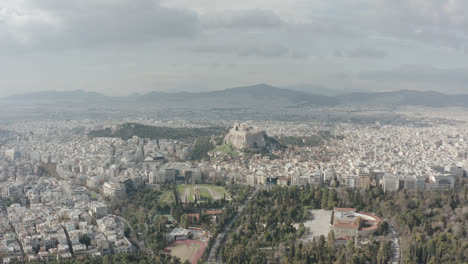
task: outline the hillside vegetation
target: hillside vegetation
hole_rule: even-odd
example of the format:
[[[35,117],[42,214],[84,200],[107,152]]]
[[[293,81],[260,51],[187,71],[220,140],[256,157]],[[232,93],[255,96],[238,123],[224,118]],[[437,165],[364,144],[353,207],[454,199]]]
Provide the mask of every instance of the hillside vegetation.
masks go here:
[[[221,135],[227,133],[226,128],[217,127],[195,128],[181,128],[161,127],[151,126],[135,123],[126,123],[121,125],[115,130],[108,128],[90,131],[87,135],[91,138],[104,137],[120,138],[124,140],[127,140],[135,136],[142,138],[159,139],[191,139],[208,135]]]

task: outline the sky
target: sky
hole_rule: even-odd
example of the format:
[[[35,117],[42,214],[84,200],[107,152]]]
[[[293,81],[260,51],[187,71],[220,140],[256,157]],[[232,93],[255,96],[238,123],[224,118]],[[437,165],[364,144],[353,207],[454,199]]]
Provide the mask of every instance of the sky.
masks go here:
[[[263,83],[281,87],[317,85],[334,89],[381,91],[408,89],[419,90],[434,90],[449,93],[468,93],[468,0],[235,0],[23,0],[0,0],[0,96],[47,90],[81,90],[98,92],[108,95],[123,95],[153,91],[207,91]]]

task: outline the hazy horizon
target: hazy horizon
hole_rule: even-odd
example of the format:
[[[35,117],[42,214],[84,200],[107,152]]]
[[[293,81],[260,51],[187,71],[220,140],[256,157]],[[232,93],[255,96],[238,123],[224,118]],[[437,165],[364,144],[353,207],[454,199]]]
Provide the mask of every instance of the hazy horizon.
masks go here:
[[[314,95],[323,95],[332,97],[342,95],[357,93],[372,93],[408,91],[435,92],[450,95],[468,95],[468,91],[457,92],[429,90],[406,89],[384,90],[343,89],[335,89],[311,84],[310,87],[317,87],[317,89],[312,88],[307,90],[308,84],[301,84],[282,87],[264,83],[250,85],[235,87],[227,87],[209,90],[174,90],[166,91],[150,90],[142,92],[130,92],[127,94],[123,94],[115,95],[115,94],[97,91],[80,89],[68,90],[61,90],[57,89],[53,90],[38,90],[14,93],[0,97],[0,99],[7,99],[13,97],[18,97],[44,93],[96,93],[96,94],[112,98],[113,97],[125,97],[143,95],[154,93],[176,94],[181,93],[194,93],[194,94],[220,91],[239,88],[252,87],[254,90],[256,86],[265,85],[269,86],[273,88],[277,88],[300,92],[308,93]]]
[[[185,0],[72,0],[67,2],[50,0],[5,0],[0,6],[0,57],[3,62],[0,67],[0,97],[31,92],[56,90],[61,91],[83,90],[118,96],[155,91],[172,92],[186,91],[191,92],[218,90],[264,83],[277,87],[288,87],[304,84],[348,91],[432,90],[447,93],[468,93],[468,56],[466,50],[468,19],[464,14],[468,11],[468,2],[457,0],[444,2],[415,0],[407,1],[365,0],[312,1],[296,0],[291,1],[265,0],[226,2],[206,0],[196,2]]]

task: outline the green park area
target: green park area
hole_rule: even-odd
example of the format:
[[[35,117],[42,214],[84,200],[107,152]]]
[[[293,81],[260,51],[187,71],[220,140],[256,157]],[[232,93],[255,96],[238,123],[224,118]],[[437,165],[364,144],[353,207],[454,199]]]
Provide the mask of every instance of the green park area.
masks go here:
[[[239,157],[239,154],[232,145],[233,144],[225,144],[220,146],[219,146],[212,150],[210,151],[214,153],[215,153],[219,152],[229,156],[233,158]]]
[[[231,198],[227,191],[221,186],[212,185],[206,184],[197,185],[187,184],[183,184],[181,185],[177,185],[176,189],[180,199],[183,202],[194,202],[196,193],[200,200],[209,200],[207,199],[215,200],[219,200],[224,198],[228,200]]]

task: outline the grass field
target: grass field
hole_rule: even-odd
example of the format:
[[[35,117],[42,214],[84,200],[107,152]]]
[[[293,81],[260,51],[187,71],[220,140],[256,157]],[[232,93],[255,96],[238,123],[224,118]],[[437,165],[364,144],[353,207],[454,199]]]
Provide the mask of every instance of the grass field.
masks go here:
[[[205,184],[197,185],[191,185],[183,184],[181,185],[177,185],[177,191],[181,201],[185,202],[187,196],[187,201],[194,202],[195,186],[198,188],[198,194],[200,195],[200,199],[211,199],[216,200],[223,199],[225,196],[228,201],[232,198],[230,196],[224,188],[220,186]]]
[[[215,200],[220,199],[221,199],[225,196],[227,200],[230,200],[231,198],[228,192],[222,186],[210,185],[203,185],[203,187],[208,188],[211,192],[212,196],[216,196],[211,198]]]
[[[170,204],[169,205],[173,202],[174,199],[173,198],[173,191],[171,190],[164,190],[161,196],[161,201],[166,204]]]
[[[207,189],[203,188],[199,188],[199,192],[201,199],[209,199],[211,198],[211,194],[210,193]]]
[[[239,154],[232,145],[233,144],[225,144],[220,146],[219,146],[215,148],[212,152],[220,152],[230,156],[234,158],[239,157]]]
[[[194,200],[194,198],[193,185],[181,184],[183,185],[177,185],[176,189],[181,201],[183,202],[187,201],[186,200],[185,196],[189,202],[193,202]]]
[[[202,242],[194,240],[185,240],[183,241],[177,241],[170,244],[164,251],[169,253],[170,255],[175,256],[181,259],[182,263],[188,260],[192,264],[196,264],[203,254],[207,246]]]

